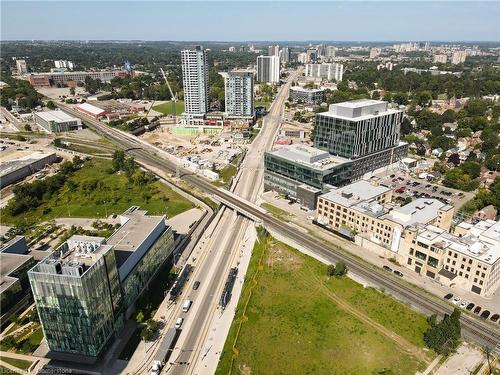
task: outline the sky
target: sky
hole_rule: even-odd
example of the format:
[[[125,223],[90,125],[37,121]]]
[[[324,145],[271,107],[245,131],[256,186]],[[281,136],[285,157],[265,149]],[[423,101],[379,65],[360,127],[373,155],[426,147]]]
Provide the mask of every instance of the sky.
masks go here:
[[[316,40],[351,41],[500,41],[500,2],[460,1],[349,1],[337,2],[285,1],[267,2],[249,1],[201,2],[179,1],[175,2],[159,1],[43,1],[1,0],[1,40],[140,40],[173,41],[305,41]]]

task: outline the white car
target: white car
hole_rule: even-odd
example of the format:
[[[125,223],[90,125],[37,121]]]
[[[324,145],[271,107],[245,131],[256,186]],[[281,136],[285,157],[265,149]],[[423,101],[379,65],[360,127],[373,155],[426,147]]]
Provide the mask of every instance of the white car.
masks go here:
[[[460,304],[460,308],[462,308],[462,309],[466,307],[468,304],[468,302],[464,301],[463,300]]]
[[[179,317],[176,322],[175,324],[175,328],[178,329],[180,329],[182,325],[184,319],[180,317]]]
[[[461,300],[460,297],[455,297],[454,299],[453,297],[452,303],[456,305],[457,305],[459,304]]]

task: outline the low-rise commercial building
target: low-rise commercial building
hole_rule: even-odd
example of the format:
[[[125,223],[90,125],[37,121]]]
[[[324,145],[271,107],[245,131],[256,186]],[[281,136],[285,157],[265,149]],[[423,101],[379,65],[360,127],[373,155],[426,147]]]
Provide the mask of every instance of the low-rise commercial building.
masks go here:
[[[87,77],[104,82],[109,82],[116,77],[125,77],[129,76],[134,77],[135,75],[134,71],[120,70],[114,70],[92,71],[87,72],[83,71],[67,71],[61,70],[59,71],[29,74],[28,79],[32,86],[46,86],[47,80],[50,85],[67,85],[71,83],[77,83],[79,82],[84,83]]]
[[[2,161],[0,167],[0,188],[4,188],[4,187],[21,180],[34,173],[57,161],[57,157],[55,153],[49,154],[36,152],[14,160]]]
[[[474,225],[463,222],[455,227],[454,233],[450,233],[445,230],[434,225],[420,225],[407,229],[400,252],[405,259],[404,264],[417,273],[438,281],[446,285],[454,285],[484,296],[490,296],[500,287],[500,222],[491,220],[485,220]]]
[[[291,86],[289,92],[289,100],[291,101],[304,103],[311,104],[320,104],[325,101],[325,90],[321,89],[310,89],[299,86]]]
[[[449,230],[453,213],[453,207],[445,204],[435,199],[417,199],[401,207],[395,207],[391,204],[392,192],[390,188],[367,181],[361,180],[343,187],[333,189],[318,198],[318,212],[317,219],[319,223],[352,238],[359,236],[395,253],[399,252],[400,242],[407,228],[419,224],[434,224],[445,230]]]
[[[306,145],[292,145],[282,147],[274,151],[266,152],[264,159],[265,168],[264,181],[264,190],[274,190],[295,198],[300,202],[304,204],[301,197],[299,187],[302,186],[301,191],[310,190],[306,186],[316,189],[316,193],[320,194],[327,185],[341,185],[349,182],[349,179],[351,166],[346,159],[332,156],[327,152],[316,149]],[[308,205],[308,207],[314,207],[315,205]]]
[[[34,112],[33,116],[35,123],[41,126],[47,131],[51,133],[60,132],[64,132],[73,130],[77,130],[82,128],[82,123],[80,119],[73,117],[62,111],[56,110],[57,111],[38,112]]]
[[[165,217],[147,215],[137,207],[132,207],[119,217],[122,225],[108,240],[101,237],[73,236],[65,242],[51,255],[39,263],[28,273],[36,305],[46,340],[52,356],[57,358],[59,353],[63,353],[62,358],[94,363],[120,332],[124,324],[124,320],[130,313],[134,303],[173,252],[174,242],[172,230],[165,223]]]

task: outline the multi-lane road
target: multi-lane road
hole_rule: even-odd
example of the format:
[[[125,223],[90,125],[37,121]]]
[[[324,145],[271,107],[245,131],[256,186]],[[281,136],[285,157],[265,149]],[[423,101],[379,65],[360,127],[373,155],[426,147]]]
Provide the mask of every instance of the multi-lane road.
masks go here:
[[[248,218],[255,218],[262,222],[269,229],[296,244],[333,262],[343,259],[351,272],[362,277],[371,283],[385,289],[388,293],[429,313],[445,314],[452,312],[452,305],[407,284],[404,280],[397,279],[345,252],[323,242],[305,233],[299,232],[292,226],[277,219],[260,208],[253,203],[261,188],[262,174],[262,157],[264,152],[272,143],[276,131],[275,124],[279,123],[285,98],[285,89],[278,96],[266,118],[261,134],[255,141],[255,145],[250,150],[238,176],[238,180],[232,192],[218,188],[202,178],[185,171],[163,152],[152,145],[147,144],[128,134],[112,128],[84,115],[65,105],[60,105],[63,109],[80,118],[92,129],[126,149],[130,149],[129,153],[145,166],[167,171],[173,174],[180,168],[185,181],[217,199],[228,203],[231,208]],[[198,330],[207,321],[207,313],[211,310],[219,297],[215,293],[224,281],[228,272],[219,272],[230,268],[231,249],[238,245],[227,240],[222,250],[218,242],[219,262],[216,267],[207,267],[211,279],[206,296],[212,297],[197,297],[197,301],[203,308],[199,307],[196,316],[201,322],[192,325]],[[481,345],[487,345],[494,348],[500,343],[500,330],[492,324],[480,320],[474,316],[464,313],[461,318],[463,335]],[[203,341],[203,332],[187,329],[179,341],[183,343],[182,359],[187,358],[186,362],[196,363],[194,352],[199,351]],[[238,242],[247,219],[240,218],[228,223],[227,219],[220,221],[223,231],[230,231],[234,234],[233,239]],[[190,373],[194,367],[172,368],[173,373]]]

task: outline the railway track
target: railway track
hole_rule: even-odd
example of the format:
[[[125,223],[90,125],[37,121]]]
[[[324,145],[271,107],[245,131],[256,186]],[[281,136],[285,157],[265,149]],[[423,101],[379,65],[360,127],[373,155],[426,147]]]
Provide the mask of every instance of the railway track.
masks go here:
[[[208,194],[221,198],[239,208],[240,213],[248,213],[262,221],[265,225],[273,228],[296,243],[329,259],[344,261],[352,272],[381,287],[395,296],[399,296],[409,303],[430,313],[442,315],[452,313],[452,307],[445,302],[437,300],[426,293],[410,287],[404,282],[388,275],[384,275],[382,270],[378,270],[352,256],[304,233],[297,233],[296,229],[291,226],[256,208],[247,201],[235,197],[225,190],[217,188],[205,180],[190,173],[180,168],[184,180]],[[171,161],[161,156],[159,151],[153,146],[144,144],[128,135],[85,116],[74,110],[64,105],[62,108],[85,121],[96,132],[120,145],[125,149],[130,149],[129,153],[145,166],[153,166],[167,171],[174,174],[178,167]],[[492,348],[499,347],[500,339],[500,329],[488,323],[480,321],[476,318],[465,313],[461,315],[462,329],[465,336],[481,345],[487,345]]]

